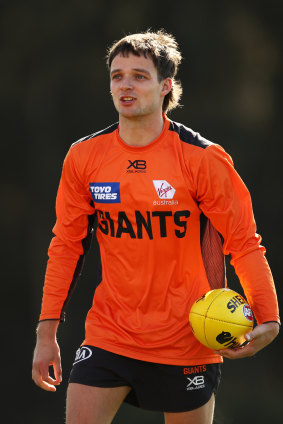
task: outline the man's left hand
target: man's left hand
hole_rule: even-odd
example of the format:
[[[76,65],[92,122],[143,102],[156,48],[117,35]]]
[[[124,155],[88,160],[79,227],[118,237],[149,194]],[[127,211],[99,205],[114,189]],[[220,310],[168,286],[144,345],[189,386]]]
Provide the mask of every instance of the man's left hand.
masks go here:
[[[245,337],[248,343],[242,347],[231,349],[222,349],[215,352],[225,357],[231,359],[238,359],[246,357],[250,357],[254,355],[259,351],[272,342],[279,333],[279,326],[277,322],[268,322],[259,325],[255,327],[252,331],[246,334]]]

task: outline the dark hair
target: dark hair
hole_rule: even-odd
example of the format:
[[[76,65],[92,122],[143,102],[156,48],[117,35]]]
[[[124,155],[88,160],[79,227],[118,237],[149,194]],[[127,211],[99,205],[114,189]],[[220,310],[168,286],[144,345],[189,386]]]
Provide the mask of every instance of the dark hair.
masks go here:
[[[169,77],[173,82],[171,91],[165,96],[163,104],[163,111],[165,112],[173,109],[177,107],[182,93],[182,87],[180,82],[175,80],[179,65],[181,61],[182,57],[175,39],[172,35],[167,33],[163,30],[159,30],[156,32],[152,32],[149,30],[145,32],[128,35],[113,44],[109,49],[107,55],[107,64],[110,70],[113,59],[119,54],[127,56],[131,53],[137,56],[141,56],[142,54],[146,57],[150,56],[157,70],[159,82]]]

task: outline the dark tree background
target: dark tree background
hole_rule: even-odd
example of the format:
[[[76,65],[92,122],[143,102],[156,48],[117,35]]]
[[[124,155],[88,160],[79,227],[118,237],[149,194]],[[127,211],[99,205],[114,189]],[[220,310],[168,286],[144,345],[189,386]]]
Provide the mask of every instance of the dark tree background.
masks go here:
[[[282,2],[278,0],[230,0],[145,1],[124,0],[120,2],[96,0],[12,0],[1,3],[1,168],[2,174],[1,187],[2,261],[3,339],[2,382],[9,422],[55,424],[64,423],[64,401],[68,375],[75,352],[83,337],[85,315],[89,307],[97,279],[95,242],[88,256],[83,275],[68,308],[67,322],[58,329],[63,361],[64,381],[56,394],[42,391],[33,384],[30,378],[32,353],[35,340],[35,330],[39,313],[48,247],[55,219],[54,202],[64,157],[71,143],[83,136],[110,125],[117,117],[110,98],[108,75],[104,60],[107,47],[115,40],[128,33],[163,27],[174,34],[180,45],[184,58],[179,74],[184,87],[183,106],[171,114],[171,118],[193,128],[209,139],[222,145],[233,157],[235,165],[251,192],[257,223],[277,285],[279,300],[282,295],[281,278],[282,197],[281,144],[283,75],[282,70]],[[236,424],[242,420],[260,424],[281,422],[282,416],[282,342],[280,338],[253,358],[233,362],[226,360],[223,367],[223,379],[217,398],[215,424]],[[162,423],[162,416],[122,405],[114,423]],[[241,292],[240,284],[229,267],[229,286]]]

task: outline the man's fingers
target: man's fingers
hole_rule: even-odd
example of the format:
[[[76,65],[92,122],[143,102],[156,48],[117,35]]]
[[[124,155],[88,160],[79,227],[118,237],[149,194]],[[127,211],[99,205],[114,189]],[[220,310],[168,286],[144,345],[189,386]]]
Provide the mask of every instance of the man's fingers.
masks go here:
[[[220,355],[230,359],[240,359],[246,357],[253,356],[256,352],[253,346],[249,344],[248,344],[241,348],[229,349],[229,348],[216,351],[217,354],[221,354]]]
[[[62,370],[60,358],[57,358],[54,362],[53,364],[55,380],[54,379],[54,384],[59,385],[61,383],[62,379]]]
[[[56,390],[56,389],[55,385],[41,379],[38,383],[37,385],[41,388],[47,391],[51,391],[55,392]]]
[[[55,388],[56,381],[49,376],[45,379],[41,376],[40,375],[33,377],[33,381],[34,381],[36,385],[43,389],[47,391],[56,391],[56,386]]]
[[[49,366],[48,366],[44,363],[35,363],[33,367],[32,376],[32,378],[36,385],[47,391],[56,391],[56,389],[55,385],[59,385],[61,381],[61,375],[62,374],[58,373],[58,377],[52,378],[49,374]]]
[[[33,376],[33,380],[36,385],[43,389],[47,391],[56,391],[56,387],[54,385],[51,377],[48,377],[45,381],[43,378],[40,374],[34,373]]]

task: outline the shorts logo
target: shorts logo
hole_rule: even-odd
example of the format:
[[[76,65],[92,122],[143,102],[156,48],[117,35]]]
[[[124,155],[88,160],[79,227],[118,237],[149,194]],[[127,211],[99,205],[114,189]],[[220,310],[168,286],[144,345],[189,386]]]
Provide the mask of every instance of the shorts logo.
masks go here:
[[[153,183],[156,190],[157,194],[160,199],[173,199],[174,195],[176,191],[166,180],[153,180]]]
[[[205,387],[205,382],[204,377],[203,375],[199,376],[199,375],[192,378],[187,377],[187,380],[189,380],[189,382],[186,387],[186,390],[194,390],[201,389]]]
[[[103,182],[101,183],[90,183],[89,185],[89,189],[91,193],[93,201],[97,203],[119,203],[121,202],[120,197],[120,182]]]
[[[79,362],[83,360],[85,360],[91,357],[92,355],[92,350],[89,348],[85,346],[83,346],[76,351],[76,355],[75,359],[74,364]]]

